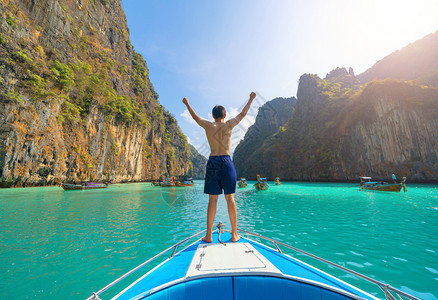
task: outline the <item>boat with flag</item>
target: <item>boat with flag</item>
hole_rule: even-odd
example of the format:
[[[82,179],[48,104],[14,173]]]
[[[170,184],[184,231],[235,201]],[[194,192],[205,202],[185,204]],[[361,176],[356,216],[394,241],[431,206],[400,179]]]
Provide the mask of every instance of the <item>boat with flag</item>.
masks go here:
[[[407,188],[405,183],[406,181],[406,177],[402,178],[401,182],[397,182],[397,178],[393,173],[392,175],[393,183],[390,183],[382,181],[372,181],[372,177],[362,176],[360,178],[360,189],[362,190],[383,191],[401,192],[402,187],[404,192],[407,192]]]
[[[257,190],[261,191],[270,189],[269,188],[269,185],[266,179],[267,178],[261,178],[259,174],[257,176],[257,183],[254,184],[254,186]]]
[[[98,189],[107,188],[108,186],[108,184],[92,182],[88,182],[81,184],[61,183],[60,187],[61,186],[64,190],[79,190]]]
[[[247,187],[247,182],[245,178],[241,177],[241,178],[238,183],[238,187],[241,188]]]
[[[197,233],[181,241],[159,253],[123,275],[90,296],[87,300],[94,300],[101,299],[102,294],[115,285],[142,268],[169,253],[170,256],[155,267],[124,287],[120,288],[118,294],[111,299],[189,299],[193,300],[228,299],[319,299],[323,300],[352,299],[418,299],[412,295],[372,278],[304,251],[264,236],[244,230],[238,229],[241,239],[237,242],[231,242],[231,233],[223,230],[223,225],[219,222],[217,230],[213,232],[213,243],[203,242],[199,237],[205,234],[205,230]],[[325,263],[331,268],[337,268],[348,274],[345,278],[352,277],[373,283],[375,288],[372,293],[363,290],[298,259],[284,253],[284,251],[302,254],[316,259],[318,263]],[[197,239],[182,250],[177,252],[178,247],[184,244],[188,244],[192,239]],[[258,238],[258,242],[249,237]],[[269,243],[272,247],[265,245]]]
[[[176,186],[175,179],[174,177],[170,177],[172,178],[167,178],[161,182],[160,181],[160,186],[163,187],[172,187]]]

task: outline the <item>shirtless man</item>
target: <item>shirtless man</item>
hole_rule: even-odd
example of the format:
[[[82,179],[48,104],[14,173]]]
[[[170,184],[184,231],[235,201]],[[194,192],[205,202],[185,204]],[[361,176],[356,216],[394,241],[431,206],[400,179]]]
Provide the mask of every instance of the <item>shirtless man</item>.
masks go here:
[[[192,117],[200,126],[204,128],[211,150],[210,156],[207,164],[204,191],[204,193],[209,194],[209,201],[207,215],[207,234],[201,239],[206,242],[212,242],[212,233],[215,215],[217,206],[218,196],[224,192],[227,203],[228,210],[232,231],[232,242],[237,242],[240,238],[237,233],[237,212],[234,197],[236,186],[236,173],[235,168],[230,156],[230,148],[232,129],[244,118],[256,96],[255,92],[252,92],[247,103],[240,114],[233,118],[225,122],[226,112],[223,106],[216,105],[212,111],[214,122],[208,121],[199,117],[190,106],[187,98],[182,99]]]

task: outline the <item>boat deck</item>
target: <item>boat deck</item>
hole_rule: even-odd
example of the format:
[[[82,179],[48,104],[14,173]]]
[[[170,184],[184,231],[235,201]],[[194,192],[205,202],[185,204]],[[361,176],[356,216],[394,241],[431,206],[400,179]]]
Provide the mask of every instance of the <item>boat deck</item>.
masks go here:
[[[259,299],[288,299],[292,297],[298,299],[377,299],[372,296],[299,260],[280,253],[276,250],[243,237],[236,243],[231,243],[231,235],[227,232],[221,234],[221,239],[226,245],[221,244],[218,240],[218,235],[216,231],[213,235],[213,243],[207,243],[198,240],[171,258],[165,261],[140,278],[117,295],[114,299]]]

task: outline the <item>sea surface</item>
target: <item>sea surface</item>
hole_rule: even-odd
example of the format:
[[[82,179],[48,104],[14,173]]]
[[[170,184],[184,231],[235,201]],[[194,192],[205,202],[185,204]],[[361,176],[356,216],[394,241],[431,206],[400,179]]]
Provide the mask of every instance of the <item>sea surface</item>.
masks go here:
[[[205,229],[208,195],[203,195],[203,181],[196,181],[194,187],[172,188],[153,187],[148,183],[122,184],[111,185],[108,189],[83,191],[64,191],[59,187],[0,189],[0,299],[83,299],[149,258],[180,240]],[[250,182],[247,188],[237,190],[238,227],[281,241],[386,283],[423,299],[438,299],[438,186],[407,184],[408,193],[361,191],[353,184],[291,182],[278,186],[271,184],[269,191],[257,192]],[[316,266],[348,282],[375,293],[376,289],[363,281],[305,256],[283,249],[287,253]],[[225,198],[220,195],[215,223],[222,221],[230,229]],[[147,266],[106,292],[103,296],[113,296],[127,284],[146,272]]]

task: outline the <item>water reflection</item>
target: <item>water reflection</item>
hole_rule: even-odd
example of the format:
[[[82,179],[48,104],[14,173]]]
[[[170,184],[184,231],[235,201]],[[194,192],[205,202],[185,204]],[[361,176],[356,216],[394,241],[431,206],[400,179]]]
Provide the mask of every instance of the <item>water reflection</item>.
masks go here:
[[[1,269],[8,273],[0,292],[6,298],[13,298],[14,290],[26,291],[25,298],[46,298],[49,290],[55,298],[82,298],[169,245],[205,228],[208,195],[203,194],[203,181],[196,181],[194,187],[172,188],[153,187],[148,184],[128,184],[112,185],[106,190],[72,191],[66,192],[56,187],[0,190],[0,238],[2,245],[0,252]],[[438,223],[438,210],[430,207],[438,207],[436,186],[408,186],[408,193],[384,193],[359,191],[351,184],[327,184],[285,183],[280,186],[271,186],[268,191],[257,192],[250,182],[247,188],[237,190],[235,196],[238,213],[238,227],[259,233],[292,245],[338,263],[349,266],[378,279],[389,282],[399,288],[406,284],[406,278],[422,278],[422,281],[409,282],[410,288],[422,295],[424,291],[438,297],[436,286],[436,275],[438,256],[436,234]],[[223,195],[219,197],[215,223],[221,221],[230,229],[226,202]]]

